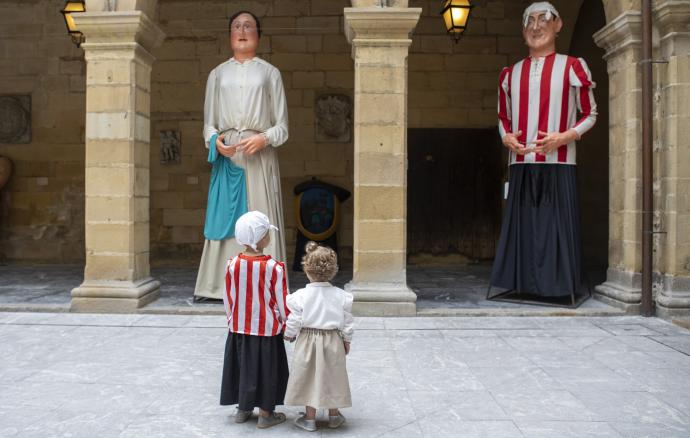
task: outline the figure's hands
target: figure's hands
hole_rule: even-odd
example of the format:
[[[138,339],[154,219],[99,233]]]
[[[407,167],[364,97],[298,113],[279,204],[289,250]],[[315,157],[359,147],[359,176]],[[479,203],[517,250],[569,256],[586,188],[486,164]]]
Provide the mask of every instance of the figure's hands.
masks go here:
[[[268,144],[267,137],[263,134],[257,134],[244,139],[232,146],[236,147],[246,155],[252,155],[264,149]]]
[[[572,129],[568,130],[568,131],[561,133],[556,132],[550,133],[538,131],[539,136],[544,136],[535,142],[536,146],[535,151],[542,154],[547,154],[561,146],[569,143],[577,139],[578,135],[576,131]]]
[[[216,140],[216,148],[219,153],[225,157],[230,158],[235,155],[236,151],[235,145],[227,146],[223,143],[224,135],[219,135]]]
[[[505,147],[506,147],[515,153],[521,155],[527,154],[535,151],[535,148],[530,147],[530,148],[525,147],[525,145],[519,142],[518,138],[522,135],[522,131],[519,131],[515,133],[508,133],[503,137],[502,141]]]
[[[295,341],[295,337],[290,337],[284,336],[284,340],[289,342],[293,342]]]
[[[344,341],[344,347],[346,355],[349,354],[350,348],[350,342]]]

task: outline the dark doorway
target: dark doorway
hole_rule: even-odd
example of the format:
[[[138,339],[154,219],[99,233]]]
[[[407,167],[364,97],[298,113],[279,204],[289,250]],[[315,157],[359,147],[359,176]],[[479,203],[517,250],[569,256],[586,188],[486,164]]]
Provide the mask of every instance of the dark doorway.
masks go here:
[[[486,129],[408,129],[408,231],[407,236],[408,258],[423,255],[443,256],[452,255],[462,255],[470,261],[490,260],[494,257],[497,240],[500,231],[502,182],[506,167],[496,128]]]
[[[570,55],[585,58],[596,84],[594,93],[598,108],[598,119],[596,125],[577,143],[578,183],[578,192],[580,203],[582,231],[583,264],[592,286],[605,281],[608,262],[608,240],[609,160],[609,130],[608,126],[609,114],[608,102],[609,92],[609,82],[606,63],[603,58],[605,51],[594,44],[592,35],[606,25],[605,13],[601,0],[584,0],[579,12],[571,42]]]

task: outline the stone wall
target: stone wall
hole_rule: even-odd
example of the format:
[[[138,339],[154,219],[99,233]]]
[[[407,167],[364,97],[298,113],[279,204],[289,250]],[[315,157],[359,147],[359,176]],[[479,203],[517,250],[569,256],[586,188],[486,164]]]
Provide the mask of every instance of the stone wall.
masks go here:
[[[14,162],[14,172],[0,204],[0,260],[27,261],[76,262],[84,260],[84,173],[85,67],[82,50],[76,48],[68,36],[60,10],[65,2],[60,0],[18,0],[0,2],[0,95],[31,95],[31,141],[27,144],[14,144],[0,143],[0,155],[8,157]]]
[[[293,186],[313,175],[353,191],[353,143],[316,142],[314,102],[321,93],[337,93],[353,96],[354,74],[351,48],[343,34],[343,9],[351,3],[347,0],[262,0],[231,2],[224,0],[159,0],[157,19],[167,38],[153,53],[157,60],[153,67],[151,97],[151,263],[196,264],[203,244],[203,222],[210,171],[201,137],[203,96],[207,72],[228,58],[227,17],[242,7],[253,11],[262,19],[263,35],[259,54],[281,70],[287,92],[290,123],[290,140],[279,149],[289,254],[294,250],[295,224]],[[0,145],[0,153],[15,160],[15,174],[8,189],[11,200],[7,219],[3,219],[1,256],[16,261],[81,261],[84,257],[83,193],[84,163],[84,70],[83,51],[73,46],[65,31],[58,0],[9,0],[0,5],[0,42],[3,52],[1,94],[32,93],[34,138],[30,145]],[[422,7],[422,16],[416,29],[408,61],[409,81],[409,128],[482,128],[496,126],[496,83],[499,70],[526,54],[520,34],[520,15],[528,1],[477,0],[466,36],[456,45],[445,35],[437,0],[411,0],[410,7]],[[181,153],[180,163],[161,164],[159,131],[180,131]],[[353,240],[352,199],[343,205],[339,236],[348,260]],[[558,42],[565,51],[581,2],[558,1],[557,6],[568,19]]]
[[[160,0],[158,21],[168,38],[154,53],[158,60],[154,66],[152,81],[152,132],[155,137],[162,130],[179,130],[182,138],[182,159],[180,164],[161,164],[156,138],[152,141],[151,170],[152,261],[197,261],[203,241],[202,228],[209,173],[201,137],[203,95],[207,73],[229,55],[226,17],[241,8],[250,9],[262,19],[261,55],[281,70],[287,93],[290,123],[290,140],[279,149],[287,230],[288,252],[292,255],[295,229],[293,186],[313,175],[353,191],[353,143],[320,143],[315,140],[314,100],[322,93],[339,93],[353,96],[354,76],[351,48],[343,34],[343,9],[351,3],[347,0],[288,0],[233,2],[206,0],[202,9],[193,0]],[[409,78],[409,127],[461,128],[494,127],[496,122],[496,81],[500,69],[524,56],[525,50],[520,33],[520,17],[527,1],[476,1],[467,35],[456,45],[447,37],[439,13],[439,1],[412,0],[409,6],[423,8],[422,16],[414,34],[408,62]],[[339,237],[347,255],[352,251],[352,201],[344,205]],[[561,2],[564,9],[573,11],[561,41],[567,44],[580,2]]]

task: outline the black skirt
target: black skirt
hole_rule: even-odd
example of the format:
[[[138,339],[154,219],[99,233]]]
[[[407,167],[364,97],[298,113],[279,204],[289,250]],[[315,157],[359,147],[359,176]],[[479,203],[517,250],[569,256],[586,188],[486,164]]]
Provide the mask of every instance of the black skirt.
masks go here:
[[[572,165],[546,164],[520,164],[510,166],[509,193],[498,246],[491,277],[491,286],[546,297],[555,297],[577,294],[580,288],[582,272],[580,225],[576,180],[576,167]]]
[[[283,405],[289,375],[287,358],[282,334],[273,337],[248,335],[229,332],[226,341],[220,401],[220,405],[229,405],[238,404],[239,409],[247,411],[252,410],[257,407],[267,411],[273,411],[276,405]]]

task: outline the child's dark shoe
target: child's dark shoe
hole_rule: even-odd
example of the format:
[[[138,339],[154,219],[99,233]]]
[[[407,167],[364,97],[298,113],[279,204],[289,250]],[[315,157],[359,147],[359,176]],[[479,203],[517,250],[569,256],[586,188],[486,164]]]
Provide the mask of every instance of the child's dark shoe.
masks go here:
[[[257,427],[261,429],[269,428],[278,424],[282,423],[286,421],[286,416],[282,413],[272,412],[267,416],[259,416]]]
[[[240,410],[239,407],[236,411],[235,416],[235,423],[244,423],[249,420],[252,414],[252,410],[248,411]]]
[[[339,411],[338,415],[334,416],[329,416],[329,418],[328,427],[334,429],[339,427],[343,424],[345,423],[345,418]]]
[[[295,420],[294,424],[298,427],[302,429],[307,431],[312,432],[317,430],[316,421],[314,420],[307,419],[305,415],[301,415]]]

